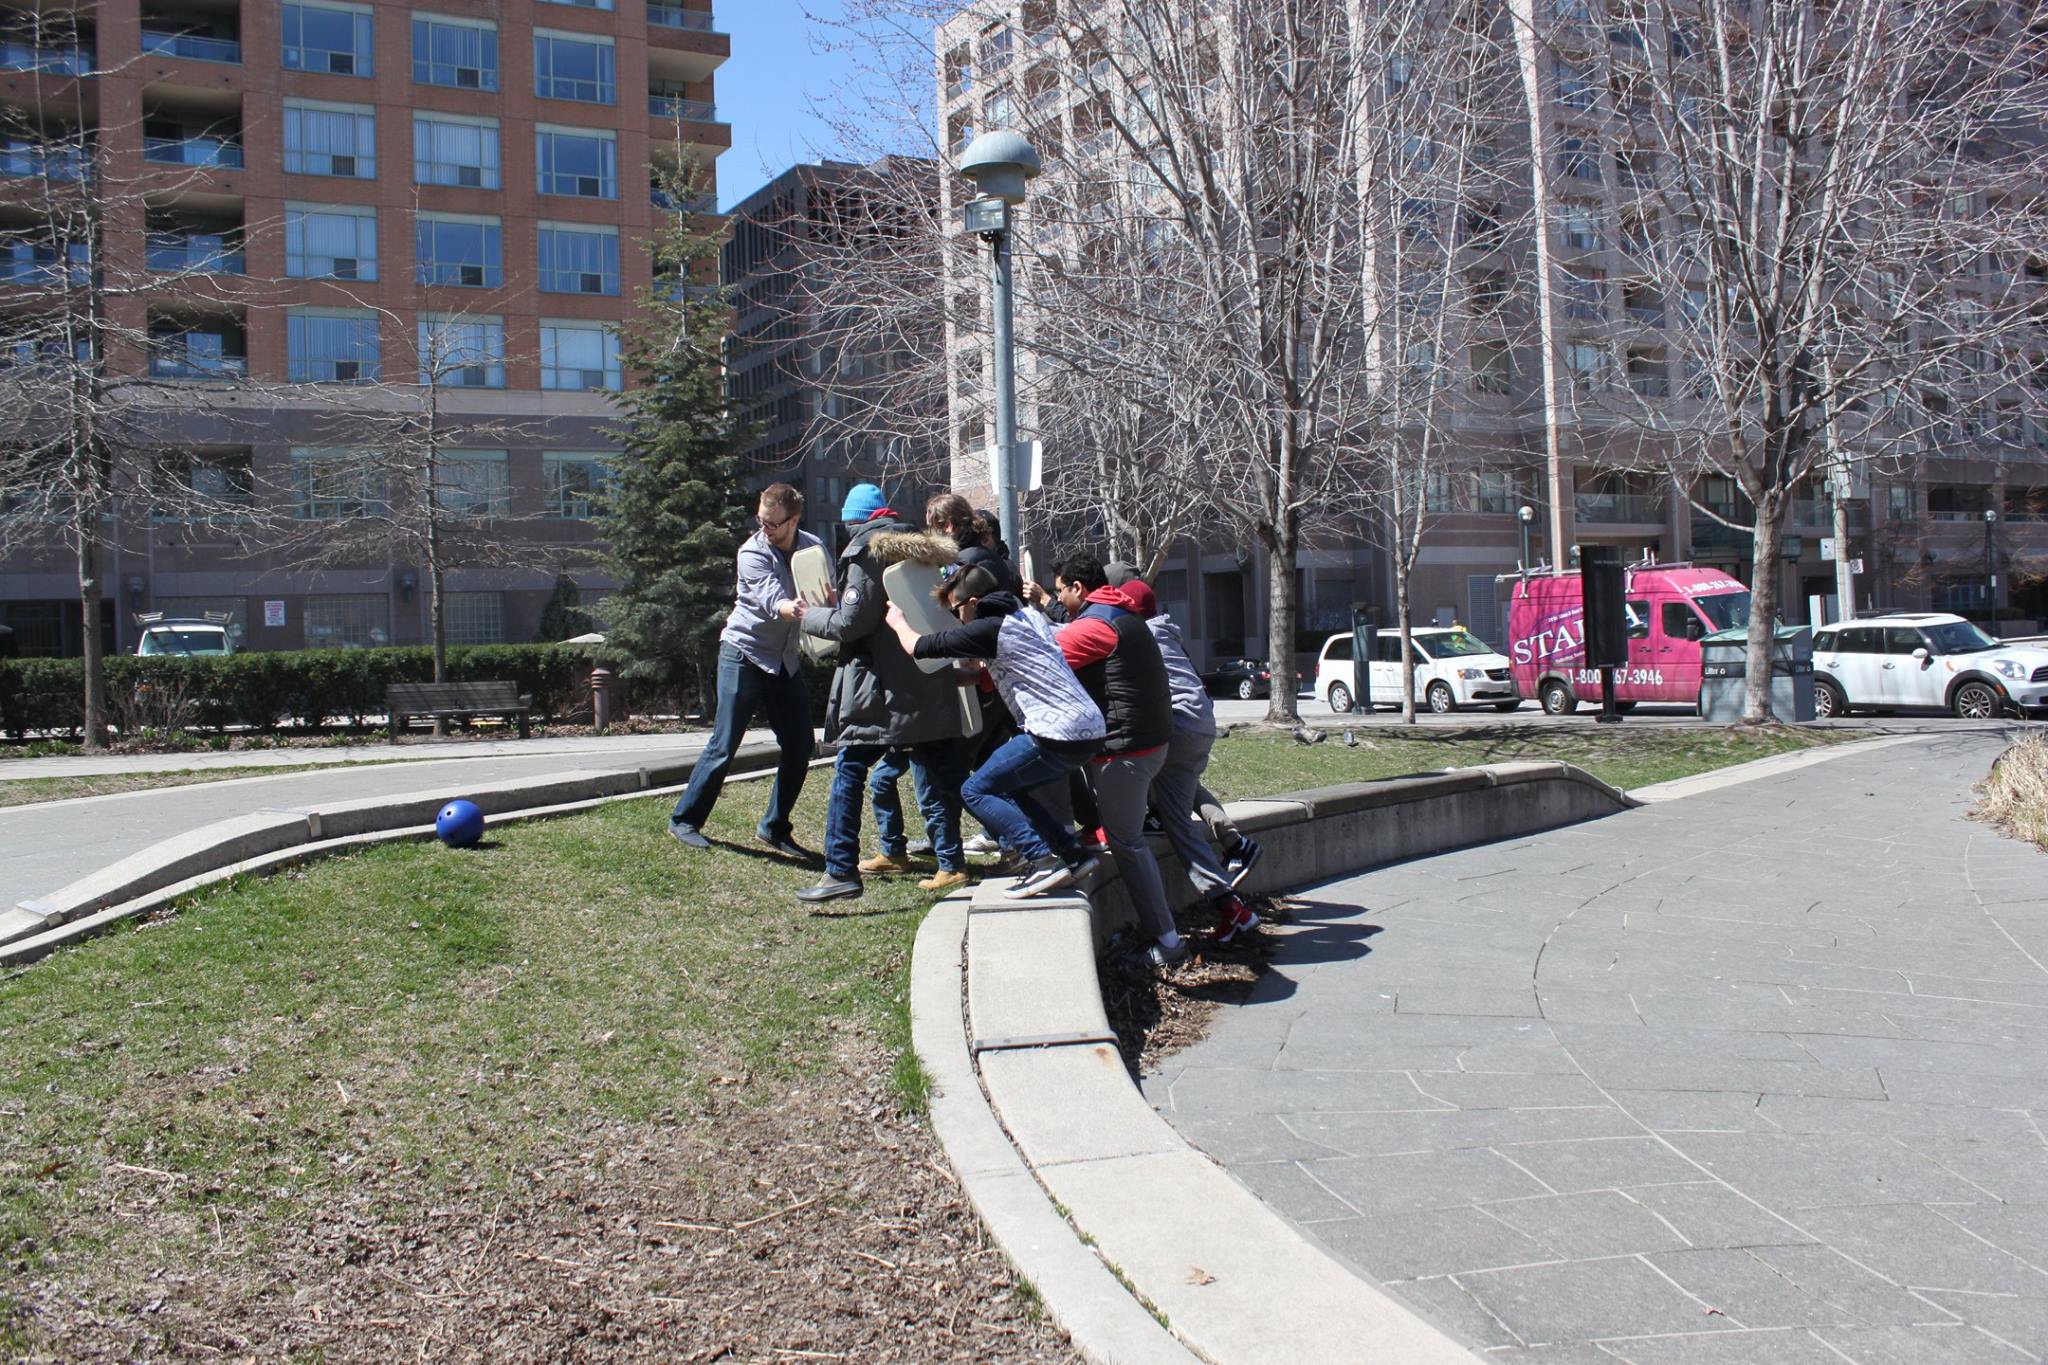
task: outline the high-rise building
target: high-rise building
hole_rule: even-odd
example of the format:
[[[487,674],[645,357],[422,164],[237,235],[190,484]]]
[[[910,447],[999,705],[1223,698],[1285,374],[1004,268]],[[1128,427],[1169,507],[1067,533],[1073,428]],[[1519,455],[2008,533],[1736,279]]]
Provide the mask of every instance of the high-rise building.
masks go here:
[[[806,494],[805,527],[830,541],[848,487],[861,482],[878,482],[904,517],[917,520],[927,495],[944,483],[944,450],[934,448],[944,415],[932,412],[924,422],[891,407],[895,394],[889,371],[901,353],[878,328],[849,329],[833,318],[816,275],[857,268],[862,254],[887,251],[889,206],[875,196],[938,174],[934,162],[893,156],[869,166],[837,161],[797,165],[746,197],[730,211],[730,236],[722,249],[721,279],[730,296],[734,320],[728,348],[728,396],[737,418],[755,432],[745,457],[751,483],[791,482]]]
[[[217,388],[224,419],[163,431],[167,445],[189,444],[192,477],[285,500],[292,523],[330,523],[339,544],[363,508],[323,487],[321,471],[348,411],[382,388],[423,383],[424,354],[456,359],[433,369],[442,413],[501,433],[484,448],[450,451],[479,519],[506,518],[497,552],[448,571],[450,643],[530,640],[559,571],[571,571],[588,594],[607,586],[589,571],[591,493],[603,483],[620,373],[618,330],[652,276],[646,246],[660,209],[649,166],[688,157],[715,205],[714,159],[731,139],[715,108],[715,74],[731,49],[708,0],[503,0],[488,7],[333,0],[116,0],[78,11],[78,32],[54,50],[55,17],[21,13],[0,54],[0,98],[15,122],[83,117],[92,157],[133,194],[112,205],[92,253],[164,271],[165,288],[118,300],[125,326],[150,340],[125,364],[162,384]],[[107,647],[133,648],[137,611],[229,613],[249,649],[418,643],[427,635],[423,566],[384,554],[361,561],[238,542],[230,527],[171,522],[132,500],[117,508],[103,569]],[[0,563],[0,612],[24,653],[78,653],[77,572],[65,556],[24,552]],[[25,143],[0,151],[0,260],[35,268],[35,242],[19,190],[53,169]],[[11,271],[0,268],[0,318],[7,310]]]

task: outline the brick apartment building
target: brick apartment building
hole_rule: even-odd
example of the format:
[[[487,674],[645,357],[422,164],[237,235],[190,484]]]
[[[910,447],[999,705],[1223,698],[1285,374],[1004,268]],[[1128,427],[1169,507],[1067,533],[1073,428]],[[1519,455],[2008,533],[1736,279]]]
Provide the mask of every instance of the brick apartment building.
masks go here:
[[[143,187],[160,167],[167,190],[118,205],[94,250],[178,274],[175,286],[119,302],[150,343],[134,362],[156,379],[218,389],[221,420],[191,420],[165,439],[188,446],[193,477],[279,499],[296,530],[345,534],[355,495],[329,488],[321,473],[335,411],[366,400],[361,385],[417,385],[422,352],[457,346],[463,362],[440,376],[442,411],[517,432],[489,448],[452,450],[478,518],[505,518],[499,551],[449,572],[451,644],[531,640],[558,571],[574,573],[587,598],[608,586],[589,570],[591,491],[602,482],[620,370],[617,329],[652,276],[644,243],[657,226],[649,164],[683,154],[698,160],[715,203],[712,161],[731,141],[715,110],[714,74],[730,52],[708,0],[428,0],[420,5],[338,0],[115,0],[81,11],[77,50],[37,43],[23,23],[0,50],[0,102],[86,110],[101,161]],[[381,555],[354,562],[238,543],[232,527],[169,520],[131,502],[118,509],[104,569],[107,647],[134,649],[137,611],[228,612],[252,649],[419,643],[428,631],[423,567]],[[0,614],[25,654],[79,653],[76,574],[63,552],[0,559]],[[35,244],[0,206],[0,293],[37,266]],[[30,147],[0,147],[0,183],[47,173]],[[221,288],[186,288],[193,275],[218,277]]]

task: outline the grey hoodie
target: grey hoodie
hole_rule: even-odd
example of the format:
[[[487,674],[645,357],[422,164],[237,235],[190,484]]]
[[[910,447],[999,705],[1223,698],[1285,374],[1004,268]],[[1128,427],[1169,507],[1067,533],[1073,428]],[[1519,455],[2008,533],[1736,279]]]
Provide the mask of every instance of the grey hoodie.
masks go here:
[[[1163,611],[1147,619],[1147,624],[1159,646],[1166,668],[1174,712],[1174,727],[1176,731],[1213,735],[1217,733],[1213,704],[1197,670],[1193,666],[1177,627]]]

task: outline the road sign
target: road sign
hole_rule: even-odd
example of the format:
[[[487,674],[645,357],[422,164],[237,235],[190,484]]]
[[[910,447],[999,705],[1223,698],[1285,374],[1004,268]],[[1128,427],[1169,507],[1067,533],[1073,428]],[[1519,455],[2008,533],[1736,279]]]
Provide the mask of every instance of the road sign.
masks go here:
[[[1860,576],[1865,572],[1864,561],[1861,557],[1854,557],[1849,562],[1849,570],[1852,575]]]

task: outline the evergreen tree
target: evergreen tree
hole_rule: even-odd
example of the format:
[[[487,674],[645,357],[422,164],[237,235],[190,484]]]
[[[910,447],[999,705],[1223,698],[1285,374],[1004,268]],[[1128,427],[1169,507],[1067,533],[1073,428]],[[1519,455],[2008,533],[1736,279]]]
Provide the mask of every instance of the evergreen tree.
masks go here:
[[[693,694],[707,704],[715,693],[716,640],[731,606],[734,558],[749,508],[740,456],[744,437],[726,407],[722,350],[729,308],[716,285],[718,238],[698,225],[692,207],[701,193],[692,169],[674,172],[656,163],[656,188],[671,207],[650,246],[656,282],[642,293],[640,313],[622,334],[622,360],[633,384],[621,397],[629,416],[598,522],[607,548],[606,566],[621,588],[598,606],[607,624],[608,645],[625,657],[624,676],[667,689],[680,703]]]
[[[565,572],[558,572],[552,592],[541,612],[536,640],[541,643],[558,643],[588,632],[594,628],[592,615],[582,607],[580,591],[574,579]]]

